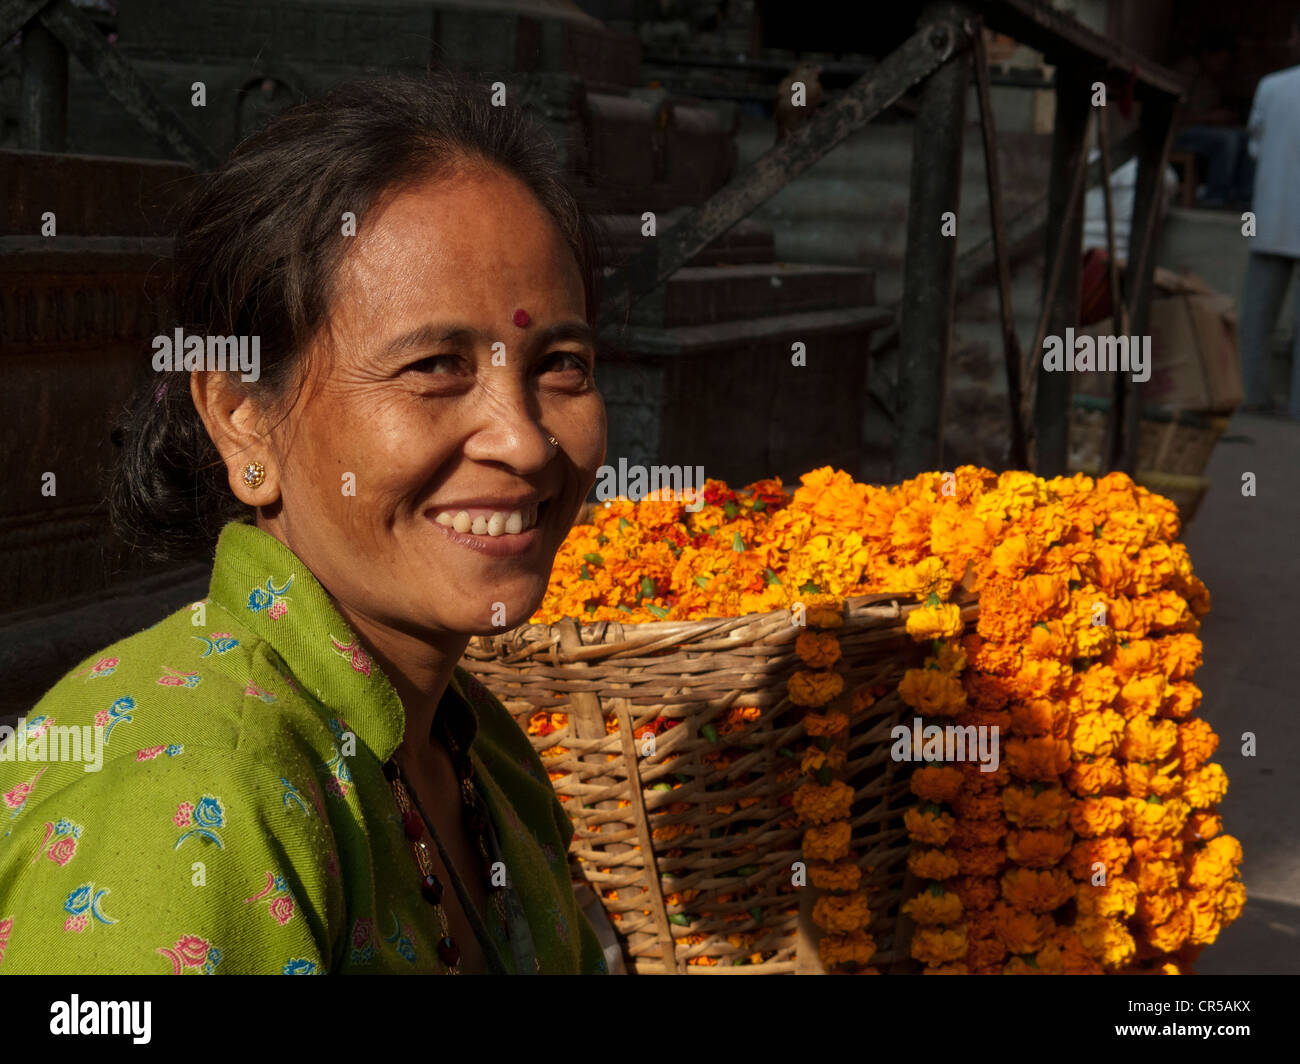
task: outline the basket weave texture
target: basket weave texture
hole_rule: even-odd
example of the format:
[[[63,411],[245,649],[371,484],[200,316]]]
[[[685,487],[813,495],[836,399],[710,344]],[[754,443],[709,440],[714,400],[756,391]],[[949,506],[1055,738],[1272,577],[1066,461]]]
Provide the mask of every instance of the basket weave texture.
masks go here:
[[[810,915],[818,890],[792,883],[805,829],[792,809],[791,797],[800,780],[804,709],[787,699],[787,680],[802,667],[793,647],[801,629],[787,609],[766,614],[688,622],[529,625],[499,636],[473,639],[461,664],[493,691],[527,733],[539,714],[565,714],[556,730],[530,736],[576,829],[570,852],[576,877],[590,882],[612,919],[630,971],[647,974],[767,974],[822,971]],[[853,849],[871,899],[874,966],[910,965],[908,945],[898,928],[909,841],[901,818],[913,800],[908,785],[912,765],[890,759],[891,728],[916,716],[896,693],[905,669],[920,666],[925,652],[903,631],[907,614],[918,605],[880,594],[847,599],[839,639],[844,692],[829,708],[848,712],[851,693],[864,685],[885,687],[889,693],[851,718],[848,758],[842,777],[856,792],[851,817]],[[969,598],[961,613],[972,624],[979,607]]]

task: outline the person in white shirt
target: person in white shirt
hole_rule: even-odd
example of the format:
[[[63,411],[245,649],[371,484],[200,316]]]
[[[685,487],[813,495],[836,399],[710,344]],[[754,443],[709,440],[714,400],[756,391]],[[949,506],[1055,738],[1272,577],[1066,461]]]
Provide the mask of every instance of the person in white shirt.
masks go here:
[[[1270,340],[1300,252],[1300,187],[1300,65],[1265,76],[1257,87],[1248,124],[1249,150],[1257,162],[1252,203],[1256,235],[1251,239],[1241,322],[1241,345],[1244,400],[1242,409],[1268,413],[1279,412],[1272,399],[1270,380]],[[1300,421],[1300,288],[1296,300],[1296,320],[1292,350],[1292,370],[1287,416]],[[1294,55],[1300,58],[1300,11],[1293,20],[1289,44]]]

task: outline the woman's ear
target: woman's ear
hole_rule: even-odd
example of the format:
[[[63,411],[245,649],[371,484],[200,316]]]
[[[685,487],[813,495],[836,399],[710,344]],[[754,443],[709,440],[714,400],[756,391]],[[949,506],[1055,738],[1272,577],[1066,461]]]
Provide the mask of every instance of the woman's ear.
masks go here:
[[[240,387],[234,375],[229,373],[196,370],[190,373],[191,397],[202,421],[226,466],[230,489],[239,500],[252,507],[269,506],[279,499],[278,471],[264,424],[263,409],[246,389]]]

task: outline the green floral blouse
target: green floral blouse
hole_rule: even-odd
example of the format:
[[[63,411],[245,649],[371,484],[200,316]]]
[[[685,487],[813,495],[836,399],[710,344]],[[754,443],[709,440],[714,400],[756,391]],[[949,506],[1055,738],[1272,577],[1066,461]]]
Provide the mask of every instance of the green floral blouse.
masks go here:
[[[309,569],[279,540],[249,524],[231,523],[220,535],[208,597],[89,658],[55,685],[9,736],[0,728],[0,973],[445,973],[437,956],[438,920],[420,892],[420,875],[382,766],[400,743],[406,725],[401,701]],[[532,745],[497,699],[459,668],[439,708],[465,741],[490,818],[492,855],[505,865],[508,924],[482,913],[493,940],[482,944],[497,970],[518,974],[605,973],[606,965],[594,931],[576,904],[565,855],[574,830]]]

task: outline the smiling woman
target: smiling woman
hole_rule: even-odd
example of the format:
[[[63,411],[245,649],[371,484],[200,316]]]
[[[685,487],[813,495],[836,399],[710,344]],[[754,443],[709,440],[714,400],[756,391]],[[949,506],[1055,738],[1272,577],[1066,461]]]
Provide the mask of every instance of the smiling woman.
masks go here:
[[[556,170],[549,146],[516,109],[490,106],[488,87],[450,75],[360,82],[288,111],[240,146],[194,197],[175,240],[174,325],[196,336],[256,337],[262,363],[253,375],[198,368],[162,373],[118,427],[124,455],[112,491],[114,520],[136,547],[161,557],[216,553],[208,598],[88,658],[45,695],[25,725],[109,725],[110,707],[130,704],[105,743],[102,772],[1,758],[0,972],[604,972],[597,936],[575,903],[566,857],[573,830],[529,741],[486,689],[455,667],[470,637],[523,623],[541,603],[555,554],[594,481],[606,447],[604,407],[593,381],[598,264],[590,222]]]

